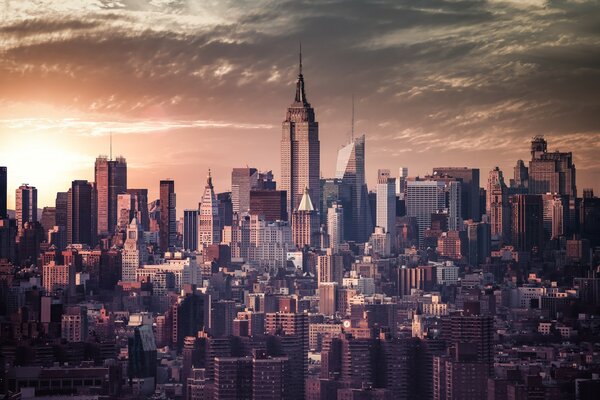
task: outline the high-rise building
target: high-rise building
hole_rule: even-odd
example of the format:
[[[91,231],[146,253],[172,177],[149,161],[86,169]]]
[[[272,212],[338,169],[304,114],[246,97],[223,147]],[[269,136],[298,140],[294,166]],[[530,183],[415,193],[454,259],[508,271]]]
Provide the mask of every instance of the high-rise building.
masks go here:
[[[42,227],[45,234],[56,225],[56,207],[43,207],[40,223]]]
[[[514,168],[514,173],[513,184],[515,188],[527,189],[529,176],[529,171],[525,164],[522,160],[518,160],[516,165]]]
[[[162,252],[165,252],[174,247],[176,243],[176,197],[173,180],[160,180],[160,206],[159,235],[159,245]]]
[[[20,232],[26,222],[37,222],[37,189],[34,187],[27,184],[23,184],[16,190],[15,211],[15,215],[17,222],[17,227]]]
[[[255,168],[247,168],[233,168],[231,176],[231,194],[233,209],[233,213],[248,212],[250,209],[250,191],[255,188],[256,188],[258,180],[258,170]]]
[[[131,195],[135,197],[136,203],[135,208],[139,214],[137,216],[138,222],[141,226],[143,231],[149,231],[149,218],[148,195],[148,189],[127,189],[126,192]]]
[[[342,180],[342,182],[350,188],[351,196],[350,202],[351,218],[346,220],[346,240],[350,240],[362,243],[368,241],[372,228],[373,220],[369,211],[368,191],[365,181],[365,136],[363,135],[357,138],[353,138],[352,141],[338,151],[336,170],[336,178]]]
[[[338,282],[322,282],[318,284],[319,302],[319,313],[330,316],[335,314],[337,309],[337,296]]]
[[[433,169],[434,174],[446,175],[454,178],[459,179],[461,188],[461,219],[466,220],[471,219],[478,222],[481,218],[481,211],[479,205],[480,169],[461,167],[442,167]]]
[[[262,215],[267,222],[273,222],[279,220],[284,221],[288,220],[287,211],[286,191],[277,190],[255,189],[250,191],[250,209],[249,213],[253,215]]]
[[[217,194],[217,198],[219,210],[219,215],[222,227],[228,226],[232,226],[233,220],[233,208],[231,196],[231,192],[222,192]]]
[[[146,246],[143,237],[143,232],[135,217],[134,217],[127,228],[125,241],[122,253],[122,281],[127,282],[136,281],[136,272],[146,261]]]
[[[395,189],[395,181],[391,176],[390,170],[386,169],[378,169],[377,192],[377,204],[376,217],[377,215],[376,225],[380,227],[384,228],[385,232],[389,232],[393,247],[395,243],[396,204]]]
[[[510,206],[508,200],[507,187],[506,187],[502,171],[497,166],[489,172],[487,187],[487,198],[486,207],[490,225],[492,238],[497,240],[500,239],[507,241],[509,237],[510,225]]]
[[[96,206],[95,191],[92,184],[85,180],[74,180],[67,194],[67,244],[82,244],[95,245],[96,239],[96,232],[95,219]]]
[[[61,226],[66,229],[67,225],[68,216],[68,196],[69,198],[68,192],[57,192],[55,203],[56,213],[55,217],[56,221],[55,223],[57,226]]]
[[[339,252],[340,244],[344,242],[344,208],[342,204],[338,202],[334,202],[327,210],[327,233],[329,237],[329,246],[332,250],[334,254]]]
[[[248,400],[252,399],[252,386],[253,381],[252,370],[252,357],[216,357],[214,360],[214,399],[232,400],[241,399]]]
[[[406,167],[400,167],[398,171],[398,176],[396,180],[396,196],[398,196],[400,200],[404,200],[405,193],[406,189],[406,184],[408,176],[408,168]]]
[[[528,180],[528,190],[529,194],[538,194],[553,193],[570,196],[574,198],[577,196],[576,181],[576,169],[572,157],[572,153],[552,152],[547,152],[547,143],[543,136],[537,136],[532,139],[531,146],[531,151],[532,159],[529,163]]]
[[[292,230],[293,242],[298,248],[302,248],[306,246],[313,247],[318,246],[319,240],[319,217],[312,203],[308,188],[306,188],[303,196],[297,210],[294,211],[292,215]]]
[[[535,249],[540,252],[544,245],[543,212],[543,203],[541,195],[515,195],[511,197],[512,215],[512,244],[517,251],[531,251]]]
[[[95,184],[97,195],[97,219],[96,226],[98,235],[109,235],[113,233],[118,220],[117,199],[118,194],[126,193],[127,185],[127,164],[125,158],[118,156],[115,161],[105,156],[98,156],[95,162]]]
[[[281,156],[281,180],[280,189],[287,191],[287,212],[289,217],[298,208],[306,188],[308,189],[310,196],[317,206],[321,205],[320,196],[320,146],[318,130],[318,123],[315,119],[314,110],[306,98],[304,80],[302,72],[302,61],[300,52],[299,71],[294,102],[290,106],[287,111],[286,118],[282,125]]]
[[[199,205],[198,226],[198,251],[207,245],[218,244],[221,242],[221,225],[219,215],[219,211],[218,202],[215,194],[210,170],[209,170],[206,184],[203,196]]]
[[[53,260],[48,264],[43,266],[42,283],[44,290],[49,294],[53,294],[61,291],[72,296],[75,292],[75,276],[76,272],[75,270],[76,266],[71,263],[64,265],[57,265]]]
[[[327,254],[318,256],[317,261],[317,283],[326,282],[338,282],[341,286],[344,272],[343,261],[343,257],[340,255],[333,254],[330,250]]]
[[[141,221],[140,214],[137,209],[138,203],[135,194],[126,193],[117,195],[117,220],[116,229],[121,232],[125,231],[130,223],[134,217]]]
[[[7,167],[3,166],[0,166],[0,219],[6,218],[8,217],[7,210],[7,194],[8,196],[7,187]]]
[[[543,215],[544,237],[545,241],[556,239],[567,234],[569,231],[569,200],[568,196],[562,196],[554,194],[547,194],[542,195],[543,205]]]
[[[197,250],[198,240],[198,210],[194,209],[190,210],[184,210],[183,231],[183,245],[184,249],[189,251],[193,251]]]
[[[406,200],[407,216],[416,218],[418,226],[420,247],[423,245],[424,231],[431,227],[431,215],[443,209],[446,203],[446,198],[444,189],[445,185],[443,181],[424,180],[426,181],[408,181],[407,184]]]
[[[473,266],[477,266],[486,262],[487,258],[491,256],[491,235],[490,226],[488,223],[480,222],[474,222],[470,220],[465,222],[465,224],[467,235],[467,256],[469,264]]]

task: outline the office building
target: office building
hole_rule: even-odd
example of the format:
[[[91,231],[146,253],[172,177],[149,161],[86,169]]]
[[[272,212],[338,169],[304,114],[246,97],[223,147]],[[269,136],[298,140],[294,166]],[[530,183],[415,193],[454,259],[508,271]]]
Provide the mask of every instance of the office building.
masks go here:
[[[510,234],[510,206],[508,200],[508,194],[502,171],[496,166],[489,174],[486,192],[487,196],[486,207],[490,225],[492,238],[498,240],[508,241]]]
[[[37,189],[34,187],[27,184],[23,184],[16,190],[15,209],[15,217],[17,221],[17,227],[20,232],[26,222],[37,222]]]
[[[198,219],[198,250],[201,250],[205,246],[221,243],[221,227],[218,202],[215,194],[210,170],[209,170],[205,189],[199,206]]]
[[[193,251],[197,250],[198,240],[198,210],[194,209],[190,210],[184,210],[183,229],[183,246],[184,250]]]
[[[139,225],[135,216],[127,228],[125,241],[122,253],[122,281],[127,282],[137,281],[136,276],[137,269],[143,266],[146,262],[146,246],[140,224]]]
[[[400,200],[404,200],[404,198],[406,190],[406,184],[408,176],[408,168],[406,167],[400,167],[398,171],[398,176],[396,179],[396,195]]]
[[[315,119],[314,110],[306,98],[304,78],[302,72],[302,62],[300,53],[299,73],[296,85],[296,92],[294,101],[288,109],[285,120],[282,125],[281,156],[281,178],[280,189],[287,192],[287,212],[290,216],[299,206],[306,188],[311,198],[318,207],[321,203],[320,198],[320,148],[318,123]]]
[[[68,192],[58,192],[56,196],[55,203],[56,214],[55,215],[55,224],[62,227],[66,230],[68,223],[68,205],[69,199],[68,201],[69,196]]]
[[[159,240],[160,251],[165,252],[174,247],[176,243],[176,197],[173,180],[160,180],[160,201]]]
[[[96,226],[98,235],[109,235],[113,233],[118,219],[117,200],[117,196],[126,192],[127,188],[127,164],[125,158],[117,157],[115,161],[105,156],[99,156],[95,162],[95,186],[97,194],[97,219]]]
[[[543,213],[544,206],[541,195],[516,195],[511,197],[512,215],[512,244],[517,251],[535,251],[540,252],[543,248],[544,244]]]
[[[478,222],[481,218],[481,211],[479,205],[479,196],[480,174],[479,169],[463,167],[437,167],[433,169],[433,174],[444,175],[458,179],[460,181],[461,191],[461,219],[466,220],[471,219]]]
[[[258,170],[255,168],[233,168],[231,176],[231,189],[232,209],[234,213],[248,212],[250,209],[250,190],[257,188],[258,176]]]
[[[419,245],[422,247],[425,230],[431,227],[431,215],[439,211],[444,209],[446,202],[446,198],[444,188],[446,184],[442,181],[435,181],[431,180],[419,181],[407,181],[406,201],[407,213],[407,217],[413,217],[417,220],[419,236]]]
[[[149,231],[149,218],[148,195],[148,189],[127,189],[125,193],[132,195],[135,200],[134,208],[138,214],[137,216],[138,222],[141,226],[143,231]]]
[[[351,142],[340,149],[338,153],[336,168],[336,178],[341,180],[350,189],[351,197],[350,202],[351,218],[346,219],[346,240],[350,240],[362,243],[368,241],[369,236],[372,231],[373,221],[369,209],[368,193],[365,178],[365,136],[363,135],[357,138],[352,138]]]
[[[293,242],[298,248],[302,248],[306,246],[311,247],[317,247],[319,243],[319,217],[317,212],[314,208],[311,200],[309,188],[306,188],[303,196],[297,210],[294,211],[292,215],[292,232]]]
[[[395,180],[391,177],[390,170],[386,169],[378,169],[377,192],[377,204],[376,217],[377,215],[376,225],[384,229],[388,233],[389,233],[392,240],[392,251],[395,251],[395,235],[396,211]]]
[[[67,194],[67,244],[87,244],[91,246],[95,245],[96,239],[96,220],[95,216],[96,204],[96,200],[95,191],[92,184],[85,180],[74,180]]]
[[[320,282],[318,286],[319,300],[319,312],[327,316],[330,316],[335,314],[337,310],[337,298],[338,282]]]
[[[576,181],[576,169],[573,163],[572,153],[552,152],[547,152],[547,142],[543,136],[535,136],[531,143],[531,152],[532,158],[529,163],[528,176],[528,194],[538,194],[553,193],[561,195],[566,195],[574,198],[577,196]]]
[[[8,218],[7,207],[7,198],[8,194],[7,187],[7,167],[3,166],[0,166],[0,219]]]
[[[331,248],[334,254],[339,252],[340,246],[344,241],[344,208],[342,204],[336,201],[327,210],[327,233],[329,237],[329,248]]]
[[[287,208],[287,196],[286,191],[261,189],[255,189],[250,191],[250,208],[249,213],[253,215],[262,215],[265,221],[269,222],[280,221],[288,221]]]

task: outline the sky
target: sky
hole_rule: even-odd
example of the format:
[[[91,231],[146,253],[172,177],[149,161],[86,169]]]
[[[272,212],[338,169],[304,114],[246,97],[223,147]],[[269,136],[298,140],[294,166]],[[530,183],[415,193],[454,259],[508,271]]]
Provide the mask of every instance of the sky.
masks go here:
[[[322,176],[333,177],[337,150],[350,139],[353,95],[355,100],[355,134],[366,134],[366,171],[369,184],[374,184],[377,169],[408,167],[410,176],[427,174],[436,166],[480,167],[483,187],[490,169],[499,165],[508,181],[518,158],[529,161],[529,142],[534,135],[545,135],[550,150],[572,151],[577,169],[578,191],[591,187],[600,194],[600,2],[580,0],[549,1],[535,0],[389,0],[371,1],[331,0],[309,1],[283,0],[270,1],[100,0],[4,0],[0,2],[0,165],[8,166],[9,208],[14,207],[14,190],[23,182],[38,187],[39,206],[53,205],[56,191],[66,191],[73,179],[93,179],[94,158],[109,153],[109,135],[113,137],[113,156],[123,155],[128,161],[128,187],[149,189],[150,200],[158,197],[159,179],[174,178],[178,212],[198,206],[210,167],[217,192],[229,190],[231,169],[248,165],[279,175],[281,124],[294,95],[300,40],[303,48],[303,68],[308,99],[315,109],[320,131]]]

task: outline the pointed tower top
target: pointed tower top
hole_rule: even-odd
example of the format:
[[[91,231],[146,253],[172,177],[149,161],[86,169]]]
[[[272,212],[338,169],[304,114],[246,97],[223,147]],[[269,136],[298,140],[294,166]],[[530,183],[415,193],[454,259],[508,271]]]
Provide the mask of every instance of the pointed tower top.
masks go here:
[[[301,40],[299,43],[299,76],[302,76],[302,51]]]
[[[351,131],[351,139],[353,142],[354,138],[355,118],[355,114],[354,99],[354,94],[352,94],[352,112]]]
[[[310,106],[306,98],[304,83],[302,68],[302,50],[300,42],[299,59],[299,69],[298,80],[296,86],[295,103],[301,103],[305,106]]]
[[[310,197],[308,188],[306,187],[305,187],[303,196],[299,205],[298,210],[299,211],[314,211],[314,208]]]
[[[209,167],[208,171],[207,182],[206,187],[213,188],[211,172],[211,170]]]

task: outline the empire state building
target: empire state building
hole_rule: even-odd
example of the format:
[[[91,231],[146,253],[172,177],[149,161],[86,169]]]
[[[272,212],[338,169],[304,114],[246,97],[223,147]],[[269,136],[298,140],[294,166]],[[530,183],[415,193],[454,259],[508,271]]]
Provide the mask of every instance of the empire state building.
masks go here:
[[[320,145],[318,131],[318,124],[315,120],[315,113],[306,97],[304,80],[302,72],[302,57],[300,51],[299,64],[299,71],[294,102],[290,106],[287,111],[286,118],[282,125],[281,154],[281,189],[287,191],[287,210],[289,217],[298,208],[306,188],[312,201],[317,207],[321,204],[320,185]]]

